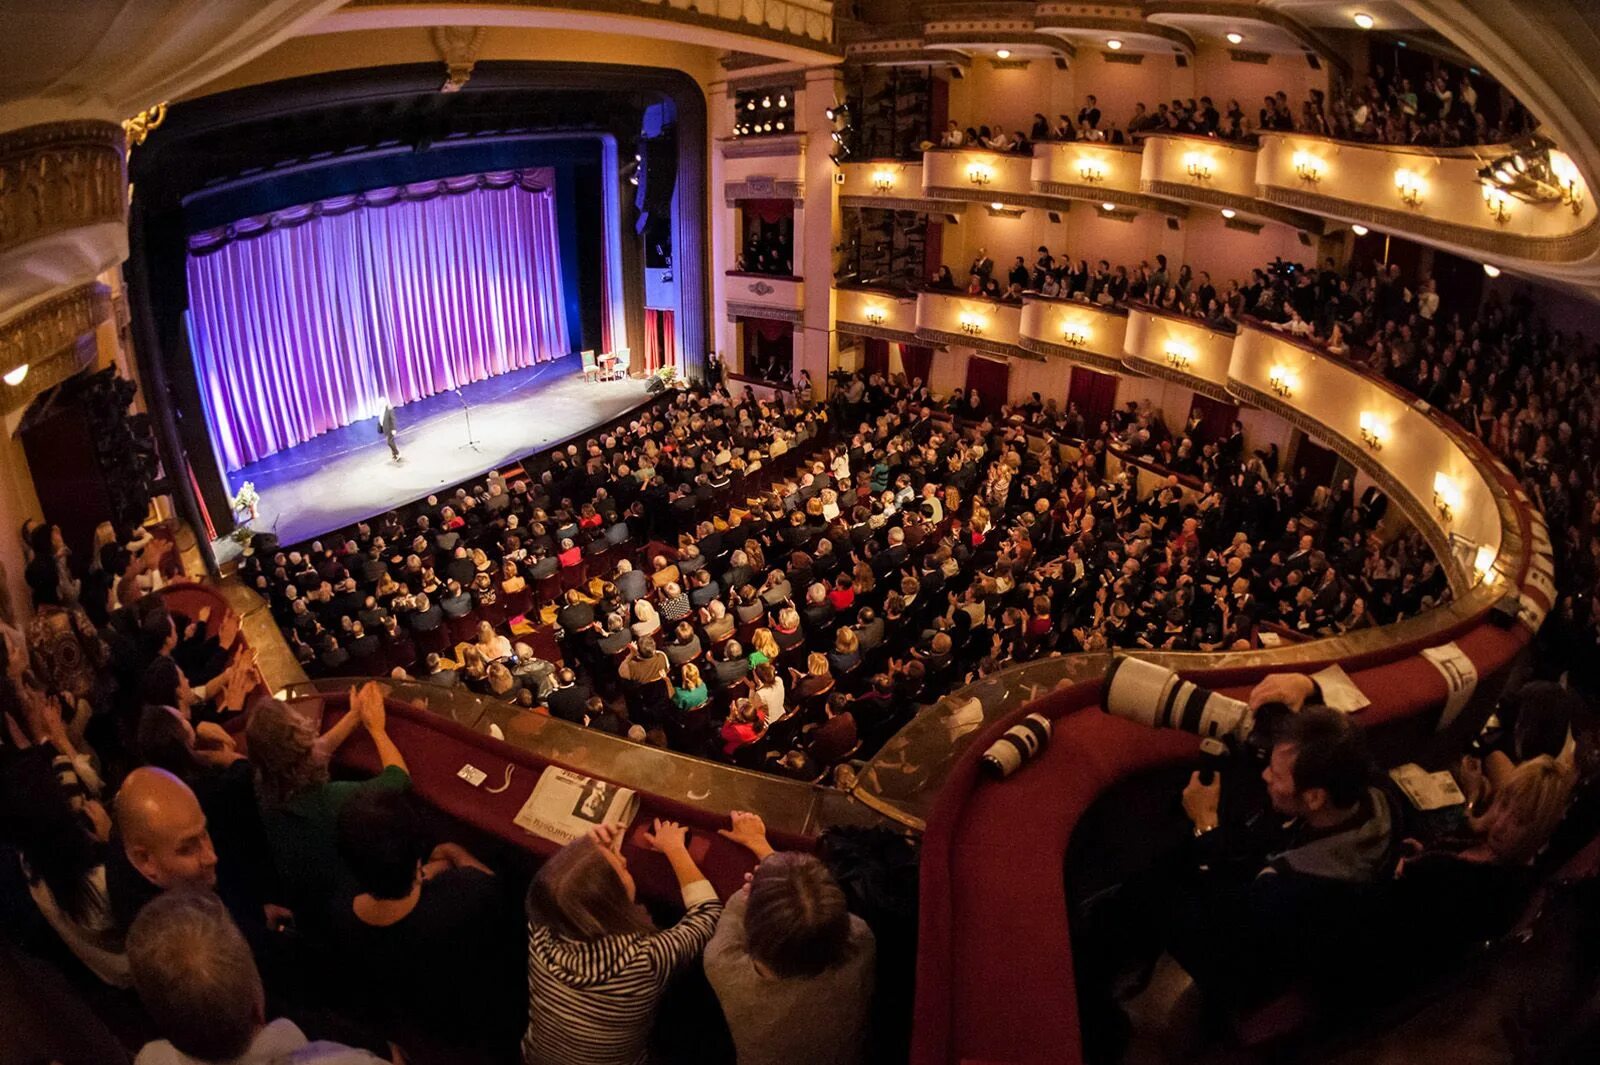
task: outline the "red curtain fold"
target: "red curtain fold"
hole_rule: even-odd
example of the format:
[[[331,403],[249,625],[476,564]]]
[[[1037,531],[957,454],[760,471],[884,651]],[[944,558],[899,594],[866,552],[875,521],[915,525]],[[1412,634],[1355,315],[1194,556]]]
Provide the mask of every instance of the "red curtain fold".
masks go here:
[[[1010,368],[1007,362],[974,355],[968,361],[965,387],[969,397],[974,388],[978,391],[982,409],[991,417],[997,416],[1007,400]]]
[[[902,343],[900,349],[902,367],[907,382],[914,384],[919,380],[925,385],[929,383],[934,350],[930,347],[906,344]]]
[[[787,337],[792,337],[793,331],[793,324],[786,321],[756,318],[745,319],[760,339],[767,342],[774,342]]]
[[[781,199],[742,200],[740,204],[747,217],[752,217],[766,224],[774,224],[783,220],[792,218],[794,210],[793,200]]]
[[[1200,394],[1194,394],[1190,414],[1200,414],[1201,420],[1197,429],[1200,443],[1213,442],[1224,440],[1230,435],[1233,422],[1238,418],[1239,405],[1225,403]]]
[[[889,372],[889,348],[887,340],[869,337],[865,339],[864,360],[864,368],[870,374],[879,374],[887,376]]]
[[[1090,434],[1097,432],[1099,422],[1109,416],[1114,408],[1118,380],[1116,375],[1101,373],[1081,367],[1073,367],[1071,374],[1068,398],[1070,403],[1075,404],[1084,418]]]

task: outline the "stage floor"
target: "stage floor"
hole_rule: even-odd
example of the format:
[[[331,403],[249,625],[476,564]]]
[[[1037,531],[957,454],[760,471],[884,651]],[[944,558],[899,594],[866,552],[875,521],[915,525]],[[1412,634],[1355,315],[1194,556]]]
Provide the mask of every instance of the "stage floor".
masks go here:
[[[274,531],[283,545],[298,543],[422,497],[584,432],[648,401],[644,378],[592,383],[579,377],[580,358],[573,355],[462,387],[476,448],[468,446],[467,410],[454,392],[446,392],[397,408],[397,437],[401,460],[394,462],[373,418],[346,426],[237,470],[226,478],[231,494],[246,480],[253,482],[260,497],[255,531]],[[213,544],[219,564],[237,555],[238,546],[226,538]]]

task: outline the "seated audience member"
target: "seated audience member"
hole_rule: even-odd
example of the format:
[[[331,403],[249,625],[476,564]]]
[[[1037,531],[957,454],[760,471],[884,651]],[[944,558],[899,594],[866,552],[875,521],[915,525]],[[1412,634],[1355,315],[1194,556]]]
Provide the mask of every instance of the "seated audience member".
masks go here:
[[[452,688],[458,684],[459,679],[458,672],[445,663],[439,654],[430,652],[426,657],[425,662],[426,668],[421,679],[425,682],[439,687]]]
[[[569,843],[544,863],[528,890],[526,905],[529,928],[529,1021],[522,1048],[525,1065],[634,1065],[645,1060],[647,1041],[658,1003],[673,973],[698,957],[714,931],[723,906],[688,852],[685,828],[673,822],[656,820],[642,838],[669,861],[679,885],[686,913],[672,929],[658,930],[636,898],[634,881],[621,850],[626,833],[612,825],[599,825],[591,834]]]
[[[1197,772],[1183,793],[1183,805],[1197,836],[1196,856],[1165,911],[1168,949],[1211,1001],[1244,1005],[1281,991],[1298,979],[1338,982],[1349,977],[1363,960],[1354,944],[1363,943],[1380,894],[1375,887],[1390,876],[1398,858],[1398,813],[1387,793],[1376,785],[1360,727],[1343,713],[1312,703],[1287,716],[1272,743],[1270,761],[1262,776],[1266,800],[1278,818],[1257,818],[1247,825],[1224,823],[1219,814],[1224,772],[1205,785]]]
[[[47,740],[20,750],[0,748],[0,840],[16,855],[24,885],[42,916],[67,947],[97,978],[112,986],[127,987],[129,974],[108,892],[106,862],[111,823],[105,808],[84,789]]]
[[[812,854],[774,853],[766,838],[765,827],[758,815],[734,811],[731,828],[721,834],[749,849],[758,863],[749,884],[728,899],[703,959],[707,978],[716,993],[734,1039],[740,1065],[784,1065],[812,1061],[821,1065],[857,1065],[866,1061],[866,1044],[874,979],[875,940],[864,920],[848,912],[845,894],[825,865]]]
[[[431,846],[410,792],[369,790],[350,797],[338,815],[338,848],[354,879],[350,891],[341,896],[331,918],[331,936],[346,967],[345,989],[363,1019],[392,1034],[418,1030],[432,1043],[458,1044],[486,1051],[514,1047],[523,1024],[519,970],[525,948],[516,932],[516,921],[494,872],[458,844],[446,842]]]
[[[345,801],[366,790],[404,790],[411,783],[403,756],[386,731],[385,690],[374,681],[350,690],[349,709],[339,721],[319,735],[315,724],[305,713],[274,699],[254,706],[246,732],[251,760],[257,771],[263,825],[275,866],[281,878],[284,898],[302,924],[317,923],[347,875],[337,852],[336,821]],[[358,727],[364,728],[376,748],[384,770],[366,781],[331,781],[329,775],[330,758]]]
[[[311,1042],[293,1022],[282,1018],[267,1023],[265,992],[251,949],[219,900],[208,894],[184,890],[169,892],[146,905],[128,933],[127,946],[133,985],[161,1038],[146,1044],[136,1057],[136,1065],[249,1065],[290,1062],[323,1065],[383,1065],[384,1060],[366,1051],[327,1042]]]
[[[485,620],[478,624],[476,647],[485,660],[492,663],[511,658],[514,653],[509,637],[496,633],[492,625]]]

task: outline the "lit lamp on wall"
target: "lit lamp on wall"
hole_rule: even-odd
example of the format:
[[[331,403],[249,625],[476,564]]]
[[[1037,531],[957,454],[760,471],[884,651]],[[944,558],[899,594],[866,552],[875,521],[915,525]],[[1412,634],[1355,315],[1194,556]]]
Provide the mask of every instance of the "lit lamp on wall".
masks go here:
[[[1106,174],[1106,167],[1101,160],[1086,157],[1082,157],[1077,162],[1077,169],[1082,182],[1091,185],[1097,184],[1105,180]]]
[[[1560,191],[1562,202],[1570,206],[1574,214],[1581,213],[1585,189],[1577,168],[1569,156],[1558,150],[1550,150],[1548,157],[1548,163],[1551,176],[1556,186]]]
[[[1506,225],[1511,215],[1511,201],[1507,193],[1492,184],[1485,183],[1482,187],[1482,192],[1485,206],[1492,218],[1501,225]]]
[[[1188,344],[1173,339],[1165,344],[1164,353],[1168,363],[1174,370],[1188,370],[1192,364],[1194,359],[1194,351]]]
[[[885,311],[880,307],[869,307],[865,312],[865,318],[868,323],[873,326],[882,326],[886,319]]]
[[[1084,348],[1089,340],[1089,333],[1081,324],[1069,323],[1063,327],[1062,336],[1063,342],[1067,347]]]
[[[994,181],[994,171],[992,167],[986,164],[974,163],[967,167],[967,180],[979,188],[986,187]]]
[[[1280,364],[1272,366],[1268,373],[1268,383],[1270,389],[1281,397],[1289,398],[1298,382],[1297,375],[1288,367]]]
[[[1292,156],[1292,165],[1295,173],[1300,180],[1310,185],[1317,185],[1323,177],[1326,165],[1323,159],[1307,151],[1297,149]]]
[[[976,336],[982,333],[986,322],[982,316],[968,312],[963,312],[959,318],[959,327],[962,332],[971,336]]]
[[[1421,203],[1427,190],[1426,183],[1420,173],[1408,168],[1402,168],[1395,171],[1394,180],[1397,191],[1401,199],[1408,207],[1417,208]]]
[[[1462,500],[1460,487],[1453,478],[1442,472],[1436,472],[1433,484],[1433,500],[1435,508],[1445,521],[1450,521],[1454,511],[1460,508]]]
[[[896,182],[896,176],[893,170],[881,169],[873,172],[871,179],[873,187],[880,194],[892,191]]]
[[[1191,151],[1184,154],[1183,161],[1185,171],[1191,179],[1197,182],[1203,182],[1211,178],[1214,168],[1214,161],[1212,157],[1204,152]]]
[[[1388,427],[1374,412],[1362,411],[1359,415],[1359,430],[1362,441],[1373,451],[1380,451],[1388,435]]]
[[[1479,578],[1485,580],[1493,580],[1493,568],[1497,558],[1497,550],[1489,545],[1479,545],[1476,550],[1473,567]]]

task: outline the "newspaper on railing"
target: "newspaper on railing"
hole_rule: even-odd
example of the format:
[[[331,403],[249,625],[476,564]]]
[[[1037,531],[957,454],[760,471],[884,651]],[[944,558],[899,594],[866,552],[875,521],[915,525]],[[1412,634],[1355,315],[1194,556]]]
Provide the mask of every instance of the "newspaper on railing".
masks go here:
[[[560,844],[568,843],[604,823],[617,825],[626,831],[637,814],[640,804],[637,794],[633,790],[556,767],[548,767],[543,772],[527,800],[514,818],[514,823],[528,832]]]

